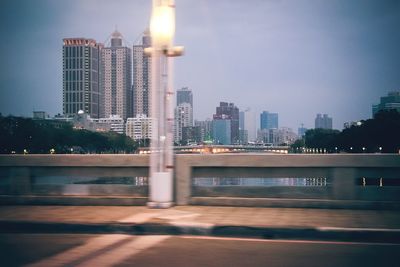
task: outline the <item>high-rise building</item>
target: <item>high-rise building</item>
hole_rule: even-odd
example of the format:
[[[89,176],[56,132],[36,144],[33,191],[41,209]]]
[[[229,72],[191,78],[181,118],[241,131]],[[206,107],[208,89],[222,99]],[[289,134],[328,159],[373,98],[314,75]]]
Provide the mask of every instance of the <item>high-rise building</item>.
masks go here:
[[[200,141],[211,141],[213,137],[213,132],[212,120],[208,119],[204,120],[206,121],[195,121],[195,126],[198,126],[200,129],[200,134],[201,136]]]
[[[305,136],[306,130],[307,132],[307,128],[305,128],[303,123],[302,122],[301,127],[298,128],[298,135],[300,138]]]
[[[279,124],[278,123],[278,113],[271,113],[267,111],[263,111],[260,115],[260,129],[278,129]]]
[[[93,118],[99,118],[101,106],[100,77],[100,54],[103,46],[92,39],[78,38],[63,38],[63,114],[66,116],[72,116],[82,110],[86,114]]]
[[[213,121],[220,120],[230,120],[231,131],[230,132],[231,136],[230,140],[232,144],[239,143],[239,111],[238,107],[235,106],[234,103],[220,102],[220,106],[216,108],[216,114],[213,115]]]
[[[248,134],[246,129],[245,131],[245,116],[244,111],[239,111],[239,143],[242,144],[247,144],[248,142]]]
[[[179,104],[175,109],[175,123],[174,140],[176,143],[180,143],[180,140],[181,142],[183,136],[183,132],[182,131],[183,127],[189,127],[193,126],[193,111],[192,107],[190,103],[182,102],[184,103]]]
[[[213,122],[213,135],[214,143],[217,144],[228,145],[232,144],[231,136],[231,128],[232,130],[231,124],[232,120],[228,119],[224,116],[222,116],[221,119],[214,119]]]
[[[400,91],[391,92],[386,96],[381,97],[380,99],[380,103],[372,106],[372,110],[373,116],[374,118],[377,112],[384,110],[395,110],[400,113]]]
[[[150,94],[151,86],[151,57],[144,54],[144,49],[151,46],[151,42],[150,35],[149,31],[144,31],[142,39],[142,43],[137,45],[133,45],[133,106],[133,116],[144,114],[149,117],[151,112],[151,92]]]
[[[248,142],[255,142],[256,140],[256,118],[254,112],[252,112],[249,108],[244,111],[244,129],[245,131],[246,129]]]
[[[179,104],[184,103],[189,103],[193,108],[193,97],[192,92],[188,87],[184,87],[178,90],[177,91],[177,101],[176,105],[179,106]]]
[[[177,106],[175,110],[175,125],[174,138],[175,142],[179,143],[179,142],[183,141],[183,143],[187,143],[187,140],[183,140],[183,129],[186,127],[193,127],[193,98],[192,91],[188,87],[184,87],[177,91],[177,100],[176,102]]]
[[[102,49],[101,53],[102,57],[102,91],[103,95],[102,99],[103,103],[101,113],[102,117],[109,117],[112,115],[118,115],[125,120],[128,117],[132,117],[133,113],[133,99],[131,82],[132,84],[132,70],[131,49],[123,45],[123,37],[117,30],[112,33],[111,37],[110,46]]]
[[[319,128],[324,129],[332,129],[332,118],[330,117],[326,114],[320,115],[322,114],[317,114],[317,117],[315,119],[315,129]]]

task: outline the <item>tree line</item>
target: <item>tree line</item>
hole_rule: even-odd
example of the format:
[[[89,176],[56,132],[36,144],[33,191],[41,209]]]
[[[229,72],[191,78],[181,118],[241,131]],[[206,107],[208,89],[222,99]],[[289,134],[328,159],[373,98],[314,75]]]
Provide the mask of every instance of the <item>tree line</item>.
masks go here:
[[[373,153],[377,152],[388,153],[398,153],[400,149],[400,113],[394,110],[378,112],[373,119],[363,120],[342,131],[326,129],[311,129],[306,132],[304,138],[296,141],[291,147],[293,152],[302,152],[305,148],[322,149],[329,153],[339,152],[358,153]]]
[[[55,123],[45,120],[35,120],[28,118],[10,116],[4,117],[0,115],[0,154],[21,153],[31,153],[35,154],[42,153],[46,154],[51,153],[121,153],[134,153],[138,147],[137,143],[125,135],[112,132],[107,132],[101,133],[78,129],[73,129],[72,125],[68,123]]]

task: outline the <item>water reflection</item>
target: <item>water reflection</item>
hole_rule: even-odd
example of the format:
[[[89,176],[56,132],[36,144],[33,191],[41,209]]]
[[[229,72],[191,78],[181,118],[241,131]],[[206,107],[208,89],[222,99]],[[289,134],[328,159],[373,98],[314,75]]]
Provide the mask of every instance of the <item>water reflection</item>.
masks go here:
[[[148,177],[97,177],[75,176],[41,176],[39,177],[34,177],[33,184],[42,185],[46,185],[74,184],[84,185],[87,184],[112,185],[119,184],[123,185],[140,186],[144,186],[148,185]]]
[[[331,183],[324,177],[302,178],[246,178],[228,177],[224,178],[216,177],[212,178],[206,177],[197,177],[193,179],[193,186],[248,186],[327,186]]]

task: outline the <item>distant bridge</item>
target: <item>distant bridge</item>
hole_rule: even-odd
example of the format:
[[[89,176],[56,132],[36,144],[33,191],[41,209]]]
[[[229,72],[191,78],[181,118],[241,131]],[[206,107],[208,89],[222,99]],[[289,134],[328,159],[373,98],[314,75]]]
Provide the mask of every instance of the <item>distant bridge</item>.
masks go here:
[[[231,153],[248,153],[252,152],[263,153],[288,154],[289,146],[275,146],[253,145],[192,145],[190,146],[174,146],[174,151],[178,154],[208,154]],[[138,149],[139,154],[148,154],[151,152],[149,147],[143,147]]]

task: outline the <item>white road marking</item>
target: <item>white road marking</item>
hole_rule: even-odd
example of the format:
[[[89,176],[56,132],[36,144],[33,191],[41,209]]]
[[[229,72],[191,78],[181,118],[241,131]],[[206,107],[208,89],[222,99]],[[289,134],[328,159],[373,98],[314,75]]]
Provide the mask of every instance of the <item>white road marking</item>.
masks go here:
[[[165,211],[159,214],[160,215],[156,217],[158,218],[168,220],[180,220],[185,219],[198,217],[201,214],[189,212],[176,210],[165,210]]]
[[[80,258],[93,252],[112,245],[120,241],[125,239],[130,236],[125,235],[117,234],[115,235],[104,235],[90,239],[89,239],[87,243],[73,248],[58,254],[42,260],[38,262],[28,265],[32,267],[37,266],[37,267],[44,266],[62,266],[77,260]]]
[[[110,235],[104,235],[90,239],[87,243],[73,248],[53,256],[28,265],[27,266],[32,267],[55,266],[112,266],[136,254],[153,246],[170,237],[165,235],[161,236],[136,236],[117,234]]]
[[[208,229],[210,229],[215,225],[210,223],[205,223],[193,221],[174,221],[176,222],[172,222],[169,224],[179,227],[200,227]]]
[[[97,266],[113,266],[136,254],[153,246],[170,237],[163,235],[157,235],[159,236],[153,235],[155,236],[141,236],[123,245],[111,250],[106,251],[101,255],[94,257],[85,261],[80,264],[74,265],[83,267],[88,266],[88,267]]]
[[[117,222],[130,223],[143,223],[153,218],[158,216],[161,213],[159,212],[140,212],[142,213],[135,214],[133,215],[120,220]]]

